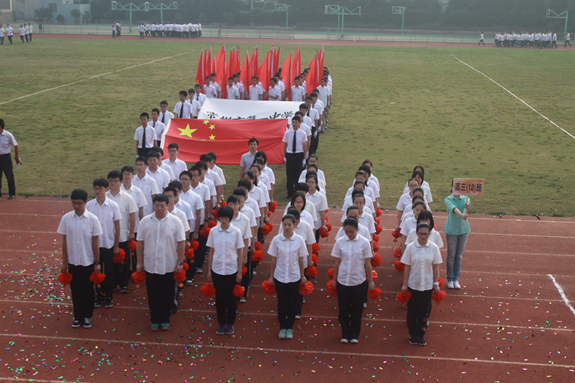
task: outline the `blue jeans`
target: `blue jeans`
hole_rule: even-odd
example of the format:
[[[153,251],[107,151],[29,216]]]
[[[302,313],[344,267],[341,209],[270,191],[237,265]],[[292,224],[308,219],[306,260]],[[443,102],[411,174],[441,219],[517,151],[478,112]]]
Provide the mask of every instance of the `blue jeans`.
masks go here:
[[[447,260],[446,264],[447,268],[447,278],[448,282],[453,282],[457,281],[460,275],[462,258],[469,233],[458,235],[452,235],[446,234],[447,240]]]

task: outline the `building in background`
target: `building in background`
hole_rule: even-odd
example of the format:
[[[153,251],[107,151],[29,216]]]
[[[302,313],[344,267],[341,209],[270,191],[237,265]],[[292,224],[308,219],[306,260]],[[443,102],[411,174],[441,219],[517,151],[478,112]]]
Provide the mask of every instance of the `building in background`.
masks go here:
[[[27,20],[31,22],[36,19],[34,10],[45,8],[49,8],[52,12],[52,17],[50,21],[56,24],[58,15],[62,15],[65,24],[73,24],[77,21],[82,23],[82,17],[76,19],[71,15],[72,9],[77,9],[80,11],[80,15],[84,15],[85,11],[91,12],[91,4],[74,4],[74,0],[0,0],[0,6],[4,2],[13,2],[13,11],[15,19],[21,21]]]

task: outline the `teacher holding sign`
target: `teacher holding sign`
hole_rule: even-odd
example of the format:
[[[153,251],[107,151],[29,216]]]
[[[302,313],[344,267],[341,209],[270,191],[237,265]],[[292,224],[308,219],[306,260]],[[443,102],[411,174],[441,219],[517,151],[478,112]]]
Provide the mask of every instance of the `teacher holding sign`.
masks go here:
[[[446,235],[447,241],[447,263],[446,261],[447,273],[447,289],[460,289],[461,287],[458,281],[460,274],[462,258],[470,229],[467,211],[471,205],[468,197],[459,192],[458,188],[454,188],[452,182],[452,194],[445,199],[448,215],[443,231]]]

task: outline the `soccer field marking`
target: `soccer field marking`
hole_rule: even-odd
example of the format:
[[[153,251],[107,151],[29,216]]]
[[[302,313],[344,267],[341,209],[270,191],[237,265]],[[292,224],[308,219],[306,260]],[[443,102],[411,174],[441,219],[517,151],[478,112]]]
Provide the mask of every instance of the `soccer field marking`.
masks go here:
[[[575,316],[575,310],[566,296],[562,288],[558,283],[555,278],[552,274],[547,274],[548,276],[552,281],[559,293],[562,299],[565,304],[571,311]]]
[[[458,362],[462,362],[466,363],[473,362],[488,364],[514,365],[523,366],[544,367],[575,368],[575,365],[569,365],[553,363],[540,363],[517,361],[505,361],[469,358],[456,358],[433,356],[424,356],[410,355],[406,353],[396,354],[360,353],[348,351],[346,352],[323,350],[308,350],[267,348],[256,346],[249,347],[245,346],[230,346],[210,344],[179,343],[169,342],[159,342],[155,341],[143,342],[138,340],[122,341],[115,339],[89,338],[77,337],[51,336],[28,335],[22,334],[4,334],[0,336],[7,337],[35,339],[92,342],[115,344],[135,344],[145,346],[181,347],[196,348],[229,350],[230,349],[246,351],[260,351],[276,353],[286,353],[320,355],[339,355],[349,357],[350,355],[380,358],[413,359]]]
[[[532,107],[523,100],[507,89],[491,78],[475,68],[456,57],[452,55],[454,58],[466,66],[485,77],[518,100],[519,101],[546,120],[572,138],[575,139],[573,135],[558,125],[550,119]]]
[[[30,94],[9,100],[8,101],[0,102],[0,105],[6,104],[12,102],[47,92],[76,84],[107,75],[109,74],[116,73],[126,70],[135,68],[165,60],[169,59],[189,53],[190,52],[185,52],[179,54],[155,60],[148,62],[135,65],[117,70],[104,73],[96,75],[69,83],[65,84],[52,88],[47,89]]]

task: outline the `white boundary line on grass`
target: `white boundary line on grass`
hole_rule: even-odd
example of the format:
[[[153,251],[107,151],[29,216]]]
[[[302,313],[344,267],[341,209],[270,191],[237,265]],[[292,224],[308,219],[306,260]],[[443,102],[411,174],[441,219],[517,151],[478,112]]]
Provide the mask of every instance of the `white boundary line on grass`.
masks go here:
[[[558,283],[555,278],[552,274],[547,274],[548,276],[552,281],[559,293],[566,306],[570,309],[573,314],[575,315],[575,310],[566,296],[562,288]]]
[[[539,115],[543,118],[572,138],[575,139],[573,135],[561,127],[544,115],[532,107],[523,100],[507,89],[488,76],[456,57],[452,55],[456,60],[488,79],[511,95],[530,109]]]
[[[2,102],[0,102],[0,105],[6,104],[12,102],[26,98],[36,95],[65,87],[93,79],[110,74],[120,72],[126,70],[131,69],[161,61],[165,60],[179,56],[189,53],[190,52],[185,52],[172,56],[166,57],[148,62],[132,66],[117,70],[96,75],[89,77],[85,79],[79,80],[73,82],[37,92],[23,96],[17,98]]]

